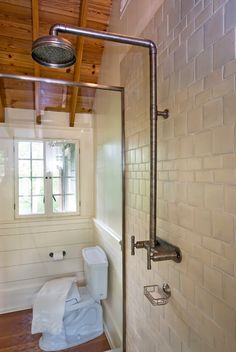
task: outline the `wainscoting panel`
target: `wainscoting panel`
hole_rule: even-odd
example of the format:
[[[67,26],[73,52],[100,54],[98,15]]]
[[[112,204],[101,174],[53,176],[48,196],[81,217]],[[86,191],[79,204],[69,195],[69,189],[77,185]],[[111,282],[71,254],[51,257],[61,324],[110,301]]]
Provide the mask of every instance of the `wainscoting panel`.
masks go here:
[[[122,344],[122,324],[123,318],[122,281],[122,254],[119,235],[115,233],[108,227],[103,223],[98,220],[94,220],[95,228],[95,243],[100,246],[104,249],[107,255],[109,264],[108,273],[109,271],[108,280],[108,295],[107,299],[102,302],[103,306],[104,316],[105,331],[109,342],[112,348],[120,347]]]
[[[44,221],[22,221],[11,223],[0,224],[0,313],[23,309],[32,306],[33,299],[35,294],[46,281],[52,278],[68,275],[77,275],[78,281],[83,282],[84,278],[82,254],[82,248],[93,245],[93,230],[92,221],[87,218],[73,218],[65,220],[59,219]],[[49,256],[49,252],[59,251],[66,250],[65,260],[55,261]]]

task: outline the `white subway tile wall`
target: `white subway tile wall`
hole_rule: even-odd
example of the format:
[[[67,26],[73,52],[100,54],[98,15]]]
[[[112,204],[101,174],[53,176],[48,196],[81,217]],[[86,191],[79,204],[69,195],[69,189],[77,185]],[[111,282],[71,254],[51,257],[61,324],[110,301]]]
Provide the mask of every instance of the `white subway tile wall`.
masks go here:
[[[147,92],[149,84],[147,75],[148,59],[147,51],[133,48],[126,54],[121,63],[121,82],[126,88],[126,206],[127,278],[127,352],[169,352],[236,352],[236,248],[235,227],[236,205],[236,156],[235,152],[236,98],[235,85],[236,65],[235,46],[236,6],[235,0],[165,0],[158,10],[149,17],[150,21],[141,36],[155,40],[158,47],[158,109],[169,108],[171,116],[166,121],[158,119],[158,144],[157,148],[158,160],[158,235],[181,247],[184,259],[180,265],[172,262],[152,263],[152,271],[146,270],[146,251],[138,249],[134,258],[130,256],[130,236],[134,234],[137,240],[148,238],[149,207],[149,155],[147,149],[149,141],[148,102]],[[152,307],[143,295],[143,286],[150,284],[161,284],[168,281],[172,290],[172,297],[168,305],[161,307]],[[138,15],[131,12],[128,7],[126,14],[127,23]]]

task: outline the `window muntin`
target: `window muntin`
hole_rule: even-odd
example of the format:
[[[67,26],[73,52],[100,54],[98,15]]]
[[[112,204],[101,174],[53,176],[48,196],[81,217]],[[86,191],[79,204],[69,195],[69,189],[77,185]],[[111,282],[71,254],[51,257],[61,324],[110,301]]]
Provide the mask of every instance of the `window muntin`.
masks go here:
[[[16,216],[43,215],[50,216],[56,214],[60,214],[64,213],[68,214],[77,212],[77,192],[77,143],[69,141],[42,140],[40,141],[17,141],[16,144],[16,208]]]

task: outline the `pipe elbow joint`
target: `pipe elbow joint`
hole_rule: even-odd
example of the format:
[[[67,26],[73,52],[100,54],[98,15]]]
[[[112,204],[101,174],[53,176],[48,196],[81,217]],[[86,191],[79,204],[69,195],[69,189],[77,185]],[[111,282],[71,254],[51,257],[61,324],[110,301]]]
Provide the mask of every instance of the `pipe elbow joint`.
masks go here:
[[[156,54],[157,52],[157,47],[154,41],[150,40],[148,40],[149,44],[149,49],[152,54]]]
[[[57,36],[59,32],[64,32],[66,29],[66,25],[57,23],[50,27],[49,34],[52,35]]]

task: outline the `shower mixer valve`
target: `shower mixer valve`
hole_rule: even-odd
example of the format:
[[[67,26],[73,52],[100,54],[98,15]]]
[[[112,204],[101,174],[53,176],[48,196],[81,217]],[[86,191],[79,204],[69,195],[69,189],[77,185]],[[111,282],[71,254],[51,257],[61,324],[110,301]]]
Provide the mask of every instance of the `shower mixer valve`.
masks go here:
[[[147,269],[150,270],[151,268],[151,261],[161,261],[172,260],[176,262],[176,263],[180,263],[182,259],[182,256],[180,248],[171,244],[164,240],[157,237],[157,241],[155,246],[153,247],[151,246],[150,241],[139,241],[135,242],[135,236],[131,236],[131,255],[135,255],[135,249],[139,249],[142,248],[147,250]]]

